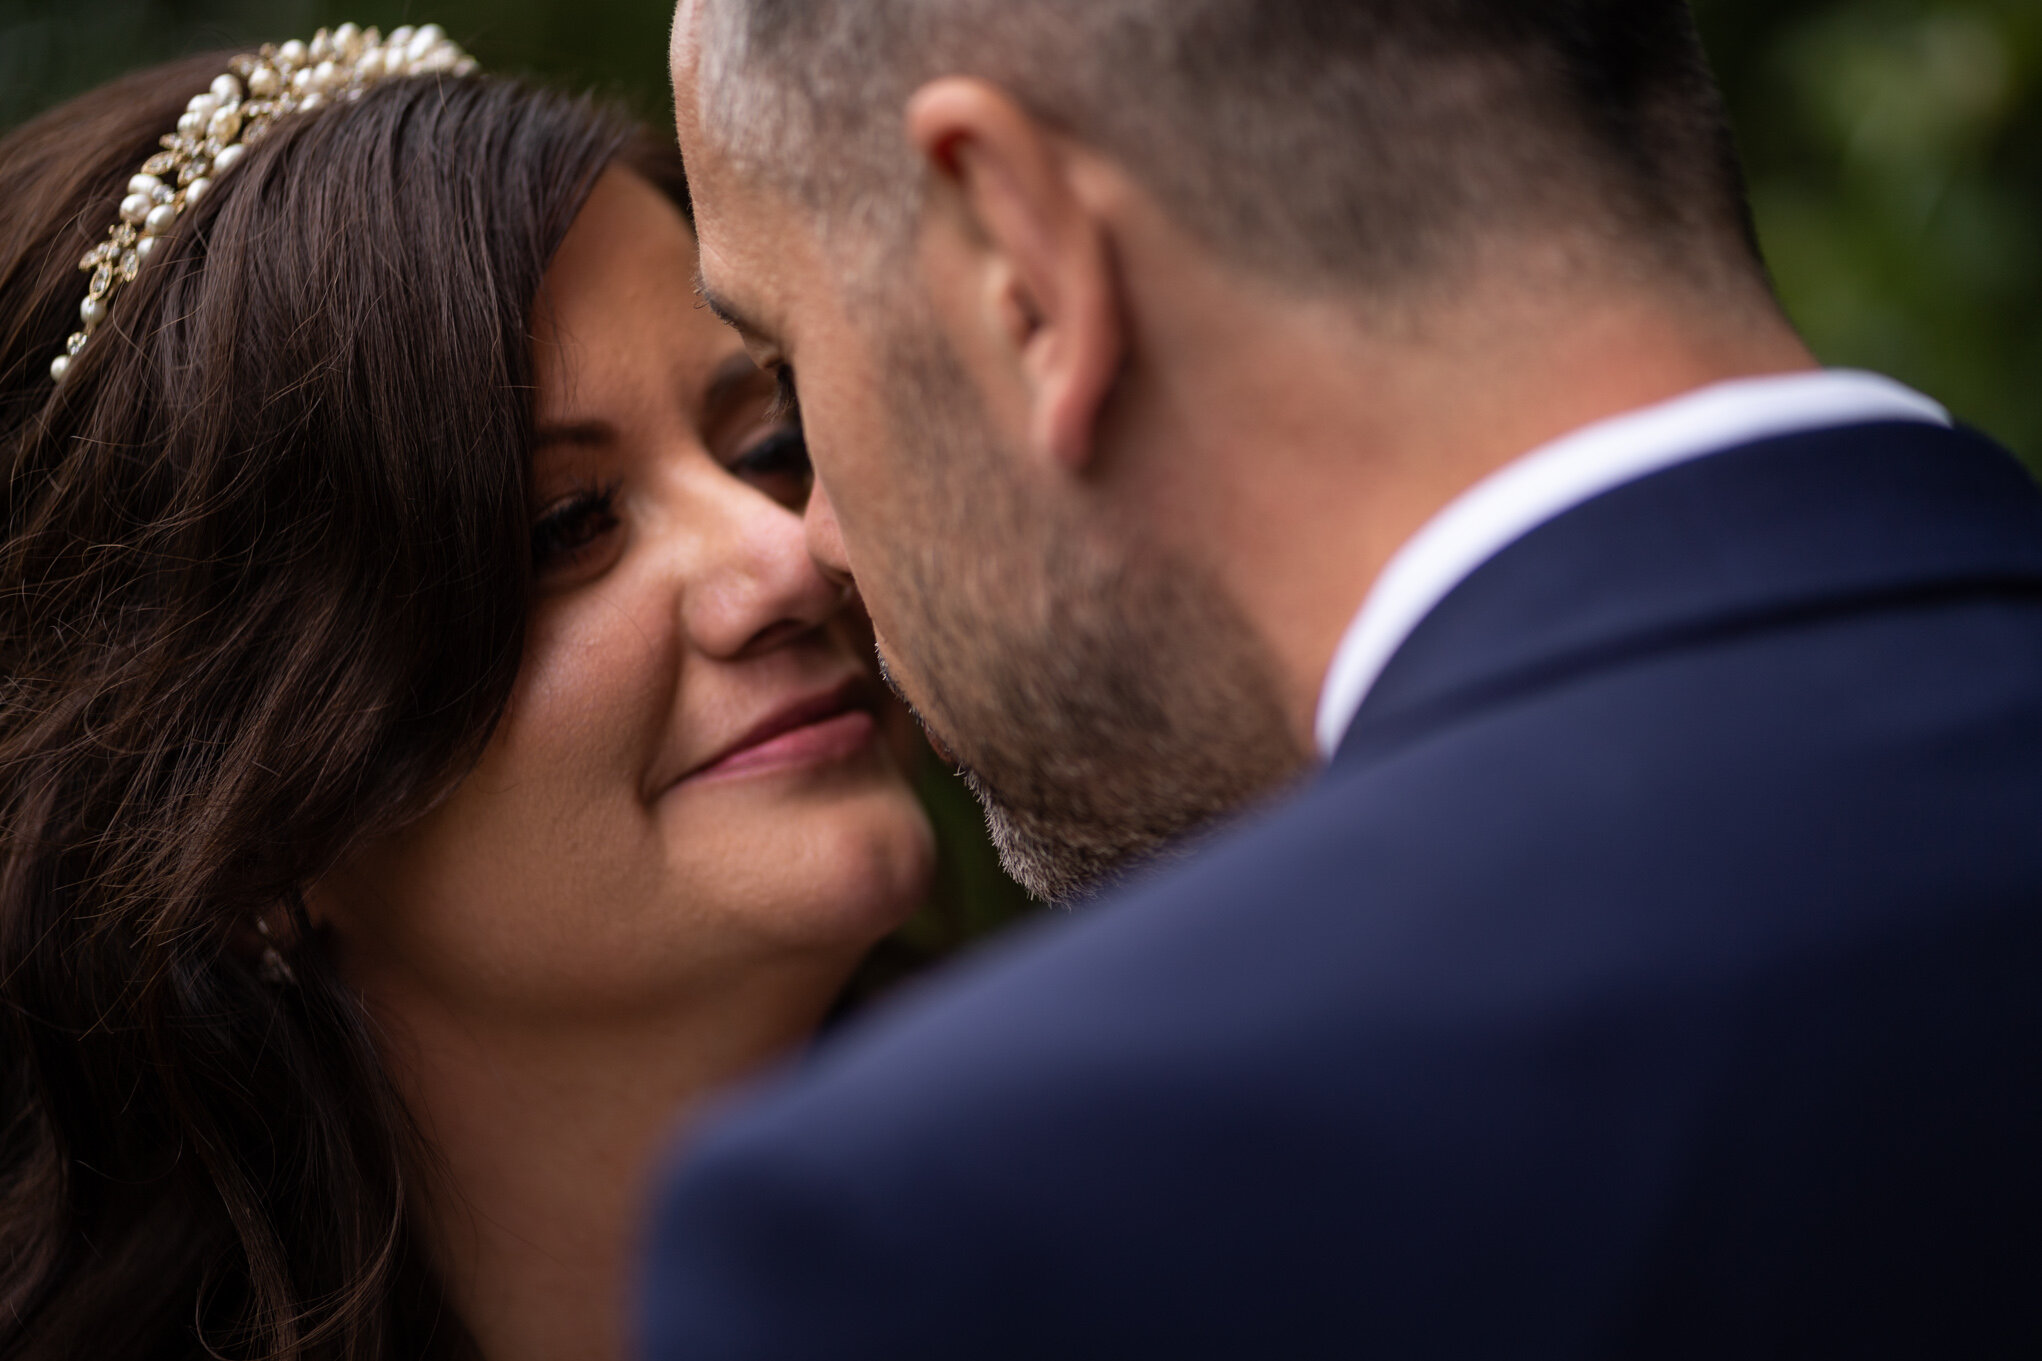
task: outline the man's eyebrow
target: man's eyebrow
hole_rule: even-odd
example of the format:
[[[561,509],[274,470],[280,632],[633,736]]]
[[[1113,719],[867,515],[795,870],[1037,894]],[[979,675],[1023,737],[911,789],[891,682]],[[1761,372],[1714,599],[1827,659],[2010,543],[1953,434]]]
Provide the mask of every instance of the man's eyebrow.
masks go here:
[[[749,340],[768,342],[770,338],[762,327],[752,320],[733,303],[716,292],[708,283],[698,266],[694,280],[696,292],[715,315]]]

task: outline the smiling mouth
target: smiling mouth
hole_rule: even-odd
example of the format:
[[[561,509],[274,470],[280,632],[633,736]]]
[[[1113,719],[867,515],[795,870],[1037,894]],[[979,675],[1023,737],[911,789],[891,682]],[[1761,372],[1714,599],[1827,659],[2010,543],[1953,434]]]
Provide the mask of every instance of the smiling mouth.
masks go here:
[[[683,783],[818,766],[847,759],[868,750],[878,731],[877,719],[860,689],[853,688],[825,698],[799,704],[764,722],[725,753],[682,778]]]

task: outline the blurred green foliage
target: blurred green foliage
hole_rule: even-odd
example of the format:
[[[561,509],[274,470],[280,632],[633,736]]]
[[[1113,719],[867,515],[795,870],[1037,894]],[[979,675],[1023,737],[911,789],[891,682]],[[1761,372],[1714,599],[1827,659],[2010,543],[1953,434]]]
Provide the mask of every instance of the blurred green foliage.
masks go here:
[[[1748,161],[1759,228],[1787,307],[1825,361],[1884,370],[1929,392],[2042,468],[2042,0],[1696,0],[1697,12],[1726,89]],[[492,68],[603,90],[657,124],[669,119],[666,61],[670,0],[362,0],[342,6],[323,0],[0,0],[0,129],[124,70],[210,47],[237,47],[299,35],[348,19],[385,28],[434,19]],[[963,793],[940,770],[922,781],[947,847],[938,909],[896,943],[910,955],[941,952],[1018,910],[1019,893],[999,875]]]
[[[1824,359],[1889,372],[1929,392],[2042,468],[2042,3],[2033,0],[1698,0],[1698,14],[1727,88],[1749,168],[1761,236],[1788,309]]]

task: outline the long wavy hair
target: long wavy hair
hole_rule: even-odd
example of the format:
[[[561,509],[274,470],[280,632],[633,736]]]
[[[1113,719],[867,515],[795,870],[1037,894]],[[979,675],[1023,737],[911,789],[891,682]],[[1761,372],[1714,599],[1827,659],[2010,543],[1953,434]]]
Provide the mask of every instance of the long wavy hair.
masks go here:
[[[434,1285],[408,1211],[429,1158],[378,1059],[373,1027],[304,917],[301,894],[352,846],[420,815],[463,775],[501,716],[520,658],[531,562],[527,483],[533,412],[529,322],[547,264],[604,166],[625,156],[685,204],[676,163],[624,120],[593,104],[490,78],[396,80],[351,105],[281,123],[166,239],[59,388],[48,377],[85,292],[77,261],[104,233],[135,170],[226,61],[215,54],[140,73],[83,96],[0,139],[0,534],[0,1356],[25,1358],[138,1357],[382,1358],[461,1354],[469,1346]],[[287,984],[250,931],[263,916],[290,923]]]

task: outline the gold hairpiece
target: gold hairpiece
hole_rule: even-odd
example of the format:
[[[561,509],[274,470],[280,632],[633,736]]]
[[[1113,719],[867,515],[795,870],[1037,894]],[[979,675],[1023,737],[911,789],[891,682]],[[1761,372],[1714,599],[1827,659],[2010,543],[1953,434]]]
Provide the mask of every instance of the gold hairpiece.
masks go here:
[[[295,40],[235,57],[207,91],[192,98],[174,133],[162,137],[162,151],[150,157],[130,181],[116,221],[103,241],[84,257],[79,268],[91,274],[89,293],[80,307],[81,329],[69,337],[66,350],[51,363],[51,378],[60,385],[100,324],[108,318],[113,298],[137,277],[140,268],[189,207],[199,202],[279,118],[357,99],[369,88],[391,78],[427,73],[472,74],[478,65],[436,25],[398,27],[385,39],[378,30],[345,23],[330,31],[321,28],[309,44]]]

